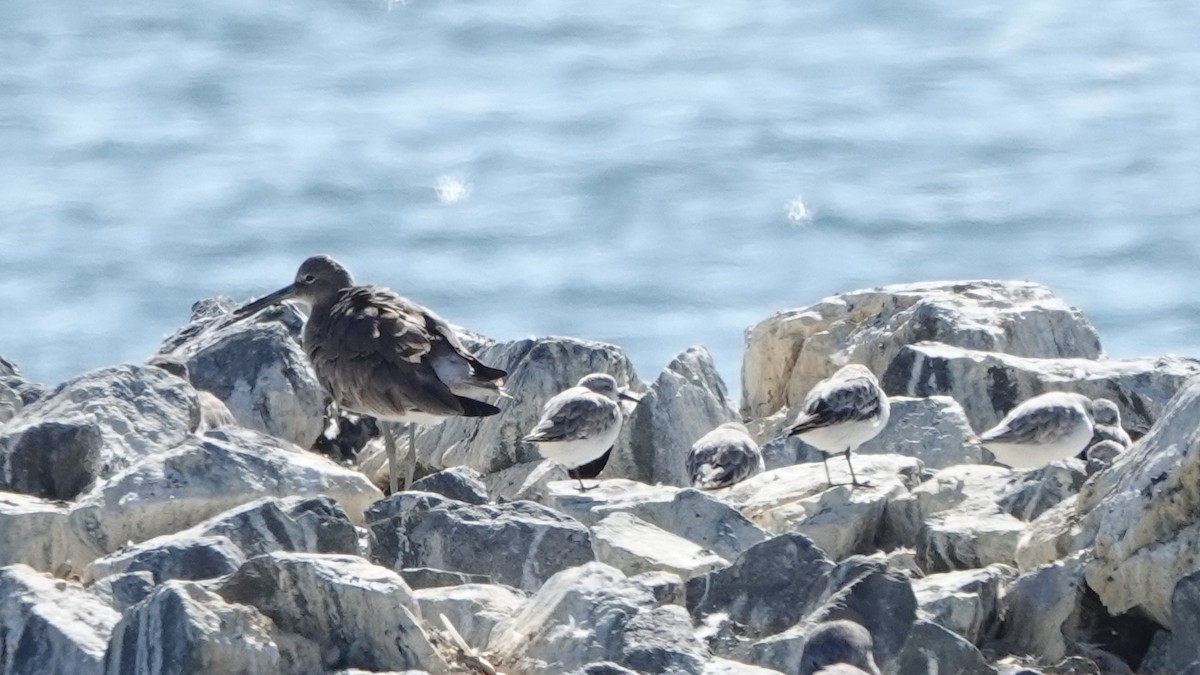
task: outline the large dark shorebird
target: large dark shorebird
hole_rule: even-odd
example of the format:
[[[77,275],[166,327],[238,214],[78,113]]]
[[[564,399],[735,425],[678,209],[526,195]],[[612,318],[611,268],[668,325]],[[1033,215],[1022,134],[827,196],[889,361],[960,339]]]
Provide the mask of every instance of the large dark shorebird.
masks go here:
[[[454,416],[481,417],[497,414],[499,408],[477,397],[502,396],[505,371],[484,365],[462,345],[451,326],[430,310],[385,288],[369,285],[355,285],[347,269],[331,257],[319,255],[303,261],[292,284],[237,309],[233,316],[241,318],[288,299],[307,304],[310,310],[303,334],[303,347],[321,386],[339,409],[387,421],[409,423],[409,461],[406,467],[405,486],[411,485],[416,462],[415,424],[432,424]],[[381,424],[388,461],[391,492],[399,490],[395,438],[388,424]]]

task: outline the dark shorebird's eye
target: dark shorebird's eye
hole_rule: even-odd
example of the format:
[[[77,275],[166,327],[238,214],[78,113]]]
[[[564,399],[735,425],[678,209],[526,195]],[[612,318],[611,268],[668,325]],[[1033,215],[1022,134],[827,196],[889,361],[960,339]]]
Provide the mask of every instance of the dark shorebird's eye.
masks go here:
[[[316,280],[315,279],[315,275],[311,274],[308,274],[303,277],[303,281],[306,283],[311,283]]]

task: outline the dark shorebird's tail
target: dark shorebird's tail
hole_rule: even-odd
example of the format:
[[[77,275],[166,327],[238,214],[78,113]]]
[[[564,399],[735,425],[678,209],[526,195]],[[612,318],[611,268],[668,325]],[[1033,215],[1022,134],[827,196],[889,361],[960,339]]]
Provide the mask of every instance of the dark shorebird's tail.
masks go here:
[[[508,373],[504,370],[488,366],[473,358],[469,360],[473,373],[477,378],[486,381],[499,381],[506,377]]]
[[[500,412],[499,408],[488,403],[461,396],[456,396],[458,402],[462,405],[463,409],[462,416],[469,417],[485,417],[494,415]]]

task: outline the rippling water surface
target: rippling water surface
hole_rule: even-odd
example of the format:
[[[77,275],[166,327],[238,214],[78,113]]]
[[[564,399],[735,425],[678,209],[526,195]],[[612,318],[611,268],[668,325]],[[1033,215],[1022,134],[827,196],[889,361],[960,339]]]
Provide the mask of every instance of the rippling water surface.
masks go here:
[[[386,284],[456,321],[500,339],[554,332],[621,343],[647,378],[689,344],[706,343],[735,389],[744,328],[774,310],[806,304],[842,289],[934,278],[1026,278],[1045,282],[1095,320],[1110,354],[1200,353],[1200,305],[1194,295],[1200,247],[1200,4],[1190,1],[1084,3],[1061,0],[928,0],[903,7],[876,0],[735,3],[383,0],[219,0],[197,3],[4,1],[0,11],[0,351],[36,379],[54,382],[88,368],[146,357],[200,298],[223,293],[242,299],[283,286],[306,255],[325,251],[344,259],[360,280]]]

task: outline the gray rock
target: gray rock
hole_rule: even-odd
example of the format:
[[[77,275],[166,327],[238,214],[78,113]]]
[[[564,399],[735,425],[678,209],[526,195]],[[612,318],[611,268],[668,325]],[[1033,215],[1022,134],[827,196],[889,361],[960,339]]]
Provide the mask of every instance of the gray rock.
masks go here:
[[[659,483],[678,486],[691,486],[691,478],[687,471],[687,456],[694,442],[720,424],[737,420],[725,386],[708,351],[703,347],[691,347],[673,360],[644,394],[626,422],[610,462],[611,470],[606,470],[606,476],[629,478],[649,484]]]
[[[30,381],[23,376],[22,372],[16,365],[0,356],[0,385],[17,395],[19,405],[15,406],[14,413],[22,407],[30,405],[50,391],[46,385]],[[4,420],[0,420],[1,425]]]
[[[810,611],[816,608],[828,586],[833,565],[808,537],[795,533],[779,535],[749,548],[731,566],[690,579],[687,585],[687,608],[697,623],[708,615],[722,612],[759,635],[771,635],[795,624]]]
[[[701,675],[782,675],[777,671],[718,657],[712,657],[706,663]],[[840,675],[837,673],[826,673],[826,675]],[[842,675],[856,675],[852,673],[843,673]]]
[[[123,365],[90,372],[68,381],[22,410],[0,430],[0,488],[55,499],[72,499],[97,481],[113,475],[140,459],[167,450],[186,438],[199,420],[199,407],[187,384],[157,368]]]
[[[734,506],[754,523],[773,533],[798,532],[808,536],[831,558],[840,559],[849,555],[874,551],[877,540],[883,532],[889,503],[906,495],[920,482],[921,468],[919,460],[897,455],[874,455],[854,458],[857,475],[867,479],[871,486],[865,488],[842,485],[829,488],[822,464],[802,464],[769,471],[752,477],[732,487],[711,491],[712,495]],[[830,468],[835,481],[850,480],[844,458],[830,459]]]
[[[1086,565],[1086,582],[1113,616],[1127,613],[1135,608],[1162,626],[1172,627],[1170,596],[1177,580],[1195,570],[1200,527],[1195,514],[1200,513],[1200,495],[1192,487],[1200,482],[1200,403],[1200,381],[1195,381],[1180,393],[1150,433],[1119,458],[1114,466],[1091,477],[1075,500],[1075,517],[1062,519],[1058,533],[1049,528],[1038,532],[1041,539],[1054,541],[1071,540],[1076,547],[1092,546],[1094,555]]]
[[[678,605],[682,607],[686,607],[686,586],[684,580],[678,575],[672,573],[659,571],[651,571],[629,577],[628,582],[635,587],[646,590],[654,597],[656,602],[661,605],[669,604]]]
[[[416,481],[410,486],[409,491],[431,492],[451,499],[469,504],[478,505],[486,504],[488,500],[487,488],[483,482],[481,473],[464,466],[446,469],[424,477]]]
[[[0,541],[5,542],[0,548],[0,565],[25,564],[39,571],[55,573],[81,570],[95,555],[70,526],[68,505],[23,494],[0,492]]]
[[[728,561],[692,542],[665,531],[627,512],[616,512],[607,516],[591,528],[591,538],[596,560],[613,566],[630,576],[651,571],[663,571],[676,574],[685,579],[728,565]]]
[[[100,599],[106,604],[122,612],[143,600],[151,594],[155,587],[154,576],[149,572],[142,571],[116,574],[97,581],[88,587],[88,591]]]
[[[1200,374],[1200,361],[1175,357],[1111,360],[1027,358],[1005,354],[979,351],[930,342],[903,347],[880,381],[890,395],[924,396],[947,395],[960,402],[973,428],[978,431],[991,428],[1019,403],[1036,395],[1051,391],[1076,392],[1092,398],[1107,398],[1117,403],[1123,423],[1128,428],[1144,433],[1162,413],[1165,406],[1193,375]]]
[[[24,404],[17,390],[0,380],[0,426],[11,420],[24,406]]]
[[[621,349],[613,345],[562,337],[548,337],[492,344],[476,354],[481,361],[508,372],[505,387],[514,398],[500,402],[501,413],[487,418],[452,418],[438,425],[423,428],[418,435],[417,442],[420,464],[433,469],[464,465],[486,474],[516,465],[541,459],[535,446],[521,440],[538,421],[544,403],[552,396],[573,385],[583,376],[592,372],[605,372],[614,376],[620,385],[641,389],[632,365]]]
[[[228,601],[254,607],[270,618],[281,631],[302,637],[318,646],[325,669],[357,667],[371,670],[420,668],[443,673],[449,668],[432,645],[420,622],[420,609],[411,591],[399,575],[354,556],[275,552],[251,559],[219,588],[219,594]]]
[[[905,646],[885,671],[890,675],[926,675],[930,673],[952,673],[956,675],[997,675],[997,670],[989,664],[980,651],[970,641],[934,622],[919,620],[914,623]]]
[[[1097,332],[1078,310],[1071,308],[1040,284],[1012,281],[966,281],[958,282],[930,282],[861,290],[832,296],[806,308],[777,313],[747,330],[747,347],[742,370],[743,392],[742,415],[754,418],[765,417],[785,407],[797,406],[812,386],[846,363],[864,363],[877,375],[882,374],[904,345],[933,340],[951,345],[1036,358],[1098,358],[1101,354]],[[889,394],[901,393],[884,385]]]
[[[569,476],[565,468],[547,460],[538,460],[514,465],[484,476],[490,501],[510,501],[525,500],[547,503],[550,483],[569,480]]]
[[[948,396],[934,396],[919,398],[896,396],[890,397],[891,413],[888,423],[878,436],[865,443],[854,452],[858,455],[881,454],[898,454],[919,459],[926,469],[939,469],[962,464],[979,464],[985,462],[983,449],[975,435],[960,404]]]
[[[234,572],[248,558],[277,550],[320,553],[358,553],[358,534],[348,517],[330,497],[295,497],[286,499],[266,498],[228,511],[184,531],[154,538],[94,561],[88,569],[88,578],[95,579],[127,571],[147,571],[152,573],[156,584],[171,579],[201,580],[213,578]]]
[[[487,584],[491,581],[489,576],[463,573],[431,568],[405,568],[400,570],[400,574],[411,589],[416,590],[456,586],[467,584]]]
[[[1200,572],[1194,572],[1181,578],[1176,584],[1172,592],[1171,603],[1173,624],[1170,634],[1167,665],[1171,672],[1182,672],[1200,659],[1197,654],[1197,646],[1200,642]]]
[[[645,589],[630,583],[620,571],[601,563],[589,563],[560,572],[553,577],[528,601],[523,609],[495,628],[489,647],[500,670],[528,675],[555,675],[606,662],[642,673],[684,673],[699,672],[703,669],[704,649],[692,634],[691,623],[685,611],[677,606],[658,606],[653,596]]]
[[[730,560],[735,558],[751,546],[766,539],[768,534],[727,503],[697,489],[647,485],[622,479],[601,480],[595,489],[580,493],[573,483],[566,481],[550,484],[546,504],[592,527],[601,519],[615,513],[629,513],[661,529],[683,538]]]
[[[383,495],[360,474],[274,438],[250,430],[225,427],[200,437],[192,436],[171,451],[147,457],[129,469],[97,485],[80,499],[69,515],[73,526],[99,554],[112,553],[129,542],[140,542],[164,534],[179,532],[215,515],[260,498],[323,494],[334,498],[351,519],[358,523],[365,508]]]
[[[113,631],[104,660],[105,675],[184,675],[190,673],[220,673],[250,675],[256,673],[305,673],[320,665],[311,652],[297,645],[295,650],[280,649],[272,622],[253,608],[238,604],[229,604],[194,582],[171,581],[159,587],[145,600],[127,610]]]
[[[230,321],[228,316],[235,305],[225,297],[196,303],[189,324],[164,341],[161,352],[175,354],[186,360],[190,378],[196,389],[208,391],[223,401],[240,425],[281,438],[306,449],[312,447],[323,431],[327,399],[316,380],[301,346],[303,318],[296,308],[286,305],[270,308],[242,321]]]
[[[996,641],[1010,654],[1034,654],[1051,662],[1056,662],[1068,655],[1070,636],[1080,623],[1080,605],[1085,589],[1083,556],[1078,555],[1039,568],[1018,578],[1003,596],[1001,614],[1004,618]]]
[[[536,590],[556,572],[593,560],[592,544],[587,527],[540,504],[525,501],[492,505],[469,505],[429,493],[406,492],[394,495],[373,505],[365,514],[370,532],[372,560],[395,570],[413,567],[428,567],[489,576],[493,581],[525,590]]]
[[[441,628],[440,616],[445,615],[469,646],[481,652],[486,649],[493,629],[497,624],[521,610],[527,598],[521,593],[503,586],[484,584],[467,584],[456,586],[429,588],[415,591],[414,596],[427,625]]]
[[[1032,521],[1047,510],[1073,495],[1077,494],[1087,477],[1086,467],[1082,461],[1075,459],[1070,459],[1051,463],[1041,468],[1018,475],[1013,483],[999,501],[1001,507],[1016,518],[1025,521]]]
[[[120,616],[106,604],[76,584],[54,579],[22,564],[0,568],[0,671],[14,675],[41,675],[47,673],[65,673],[89,675],[102,673],[105,648],[110,635]]]
[[[975,645],[980,644],[998,615],[1000,597],[1010,580],[1016,577],[1015,569],[1002,565],[991,565],[986,568],[935,574],[913,580],[913,586],[919,605],[919,615],[955,633]]]

